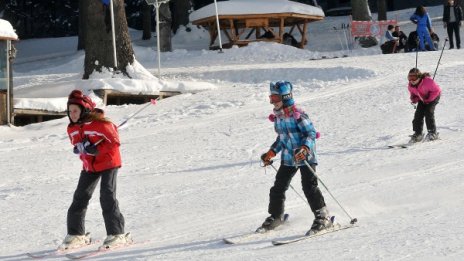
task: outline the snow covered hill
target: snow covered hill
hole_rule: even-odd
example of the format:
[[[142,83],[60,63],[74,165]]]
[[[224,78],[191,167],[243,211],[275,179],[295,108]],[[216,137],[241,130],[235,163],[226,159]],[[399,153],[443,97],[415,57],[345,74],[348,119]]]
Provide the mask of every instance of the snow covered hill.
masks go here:
[[[256,44],[245,48],[225,50],[225,54],[207,51],[177,51],[167,56],[165,80],[205,81],[218,87],[193,94],[184,94],[163,100],[129,121],[121,130],[123,166],[119,173],[118,184],[119,203],[126,220],[126,230],[131,232],[135,241],[145,243],[92,258],[96,260],[427,260],[463,260],[464,227],[460,219],[464,214],[462,192],[464,188],[464,126],[462,74],[464,52],[460,50],[445,50],[435,79],[444,90],[436,111],[436,118],[441,140],[421,144],[405,149],[388,149],[387,145],[406,142],[412,131],[413,110],[406,87],[408,70],[414,66],[416,54],[365,55],[336,59],[310,60],[311,52],[274,44]],[[0,127],[0,260],[26,260],[24,253],[54,249],[66,235],[66,213],[78,180],[81,163],[73,153],[66,134],[67,118],[21,127]],[[359,220],[357,228],[329,234],[312,240],[279,247],[272,246],[270,240],[304,233],[312,223],[313,216],[307,205],[290,189],[287,193],[286,211],[290,214],[289,224],[268,238],[234,246],[224,244],[221,238],[255,230],[267,216],[268,194],[274,180],[274,169],[260,167],[259,156],[268,149],[276,137],[271,123],[266,119],[273,109],[268,100],[268,81],[289,80],[295,85],[295,102],[307,111],[321,135],[317,145],[319,159],[318,174],[337,199],[351,215]],[[48,59],[40,69],[41,62],[18,64],[17,73],[24,87],[39,81],[46,84],[56,78]],[[97,240],[106,237],[98,199],[98,187],[88,208],[86,227]],[[105,107],[109,117],[118,123],[137,111],[143,104]],[[419,53],[419,69],[433,73],[441,52]],[[322,189],[330,211],[342,224],[350,221],[326,191]],[[292,184],[301,193],[300,177],[296,175]],[[68,64],[81,57],[59,58]],[[150,71],[155,72],[154,62],[146,64],[140,59]],[[77,70],[68,68],[70,74],[78,74]],[[64,257],[54,257],[50,260],[64,260]]]

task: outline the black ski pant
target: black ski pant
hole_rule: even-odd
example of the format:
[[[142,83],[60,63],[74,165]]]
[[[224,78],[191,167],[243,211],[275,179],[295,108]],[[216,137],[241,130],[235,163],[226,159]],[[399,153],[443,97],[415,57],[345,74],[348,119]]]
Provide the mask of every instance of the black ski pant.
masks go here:
[[[107,235],[124,234],[124,217],[120,212],[116,195],[117,175],[118,169],[115,168],[99,172],[89,173],[83,170],[80,175],[79,181],[73,197],[73,201],[67,213],[67,230],[69,235],[85,235],[85,216],[89,202],[98,182],[101,177],[100,190],[100,202],[103,214]]]
[[[460,48],[461,44],[460,39],[460,27],[458,22],[450,22],[452,23],[447,23],[447,30],[448,36],[450,43],[450,48],[454,48],[453,35],[453,31],[455,35],[457,48]]]
[[[274,185],[270,190],[270,201],[268,211],[272,216],[280,216],[284,214],[285,193],[288,189],[291,181],[298,169],[300,169],[302,186],[305,195],[313,212],[325,206],[324,198],[318,186],[318,182],[316,176],[311,172],[307,166],[296,167],[281,165],[277,172]],[[311,167],[315,172],[316,165],[312,163]]]
[[[413,127],[413,131],[418,134],[422,133],[424,121],[424,117],[425,117],[425,121],[428,132],[436,133],[436,127],[434,114],[436,105],[439,103],[440,96],[438,96],[435,100],[428,104],[423,103],[422,101],[419,101],[415,112],[413,122],[412,120]]]

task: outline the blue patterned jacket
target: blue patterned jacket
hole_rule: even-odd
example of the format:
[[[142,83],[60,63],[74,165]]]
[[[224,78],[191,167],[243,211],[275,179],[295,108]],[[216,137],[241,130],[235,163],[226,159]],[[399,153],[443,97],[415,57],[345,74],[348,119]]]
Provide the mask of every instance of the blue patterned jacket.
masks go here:
[[[282,164],[288,166],[303,166],[305,165],[303,161],[299,162],[295,162],[294,157],[294,151],[304,145],[308,147],[311,151],[311,154],[306,157],[309,164],[317,164],[316,153],[316,131],[311,121],[305,112],[298,112],[299,116],[294,117],[292,112],[290,115],[284,115],[284,113],[277,113],[274,122],[274,126],[275,130],[278,135],[275,142],[272,144],[271,148],[276,154],[282,151],[281,158]]]

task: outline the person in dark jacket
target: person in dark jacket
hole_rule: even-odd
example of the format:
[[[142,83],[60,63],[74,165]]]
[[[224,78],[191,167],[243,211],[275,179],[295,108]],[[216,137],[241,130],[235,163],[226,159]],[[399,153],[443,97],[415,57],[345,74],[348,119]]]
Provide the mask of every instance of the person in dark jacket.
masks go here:
[[[407,43],[406,43],[408,51],[417,51],[419,46],[419,38],[417,34],[417,31],[411,31],[408,36]]]
[[[450,43],[450,49],[454,49],[453,31],[455,35],[457,49],[460,49],[460,27],[462,24],[463,15],[462,8],[453,0],[448,0],[447,4],[444,7],[443,18],[443,22],[445,29],[446,27]]]
[[[395,26],[392,34],[393,36],[398,38],[399,44],[397,48],[399,52],[399,50],[404,50],[404,52],[408,52],[408,50],[406,47],[407,41],[407,37],[404,32],[400,30],[400,26]]]

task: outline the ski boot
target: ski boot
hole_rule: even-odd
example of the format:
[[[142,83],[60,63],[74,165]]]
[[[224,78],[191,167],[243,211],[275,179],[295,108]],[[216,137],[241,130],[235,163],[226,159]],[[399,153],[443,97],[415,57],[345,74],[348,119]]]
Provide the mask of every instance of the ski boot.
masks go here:
[[[62,244],[58,247],[58,250],[67,250],[81,247],[87,245],[91,243],[90,233],[86,233],[85,235],[66,235],[65,239],[64,239]]]
[[[308,236],[314,235],[332,227],[333,227],[333,220],[329,214],[327,209],[328,208],[324,207],[314,212],[315,218],[311,227],[311,229],[305,234]]]
[[[258,233],[264,233],[267,231],[272,230],[281,225],[285,221],[288,216],[289,215],[280,216],[276,216],[272,215],[268,217],[267,217],[262,225],[255,231]]]
[[[439,139],[439,135],[438,134],[440,133],[436,132],[431,131],[430,133],[429,131],[425,138],[426,141],[433,141]]]
[[[411,139],[410,138],[409,144],[412,144],[417,142],[421,142],[423,138],[423,134],[421,133],[415,133],[412,135],[410,135]]]
[[[129,232],[125,234],[108,235],[107,237],[100,248],[108,249],[120,246],[125,246],[123,245],[131,244],[133,241]]]

